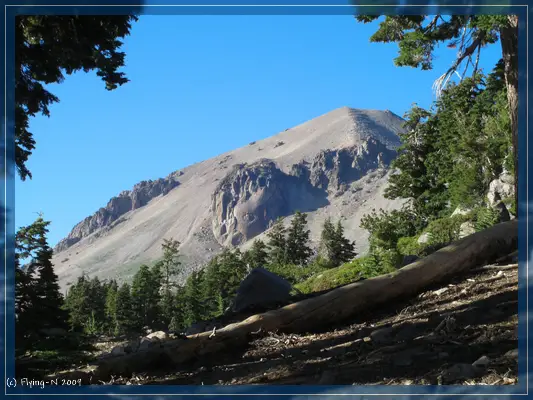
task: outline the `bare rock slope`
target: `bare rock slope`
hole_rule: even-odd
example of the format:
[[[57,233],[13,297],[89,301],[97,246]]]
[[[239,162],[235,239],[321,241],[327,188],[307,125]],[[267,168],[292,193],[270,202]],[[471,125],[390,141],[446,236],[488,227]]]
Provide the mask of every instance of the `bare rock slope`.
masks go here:
[[[183,262],[190,271],[201,266],[225,246],[248,246],[253,238],[262,238],[277,217],[289,217],[297,210],[307,212],[313,242],[318,242],[321,226],[326,217],[342,218],[348,238],[356,241],[358,252],[366,251],[367,235],[359,226],[360,218],[374,208],[397,209],[402,201],[385,199],[383,193],[390,175],[389,165],[396,155],[403,119],[389,111],[362,110],[343,107],[271,137],[174,172],[166,178],[141,183],[112,199],[107,205],[75,226],[70,234],[56,246],[53,260],[63,291],[82,273],[103,278],[116,278],[120,281],[129,280],[142,263],[150,263],[161,256],[160,246],[164,238],[173,237],[182,243]]]

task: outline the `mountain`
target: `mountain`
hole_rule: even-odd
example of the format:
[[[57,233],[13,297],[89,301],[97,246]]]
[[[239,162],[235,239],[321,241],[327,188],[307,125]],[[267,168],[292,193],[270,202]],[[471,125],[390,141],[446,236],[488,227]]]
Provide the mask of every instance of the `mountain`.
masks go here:
[[[280,216],[289,218],[297,210],[307,213],[312,242],[317,244],[325,217],[342,218],[347,237],[356,241],[356,250],[361,253],[368,249],[367,233],[359,227],[360,218],[374,208],[392,209],[400,206],[402,201],[384,199],[383,193],[391,173],[389,165],[396,155],[403,119],[389,111],[365,110],[342,107],[271,137],[190,166],[155,181],[145,181],[111,199],[107,205],[82,221],[55,247],[53,261],[63,291],[83,273],[103,279],[115,278],[121,281],[130,279],[142,263],[150,263],[160,257],[162,239],[172,237],[181,242],[182,261],[189,271],[199,267],[227,246],[248,247],[254,238],[263,238],[273,221]]]

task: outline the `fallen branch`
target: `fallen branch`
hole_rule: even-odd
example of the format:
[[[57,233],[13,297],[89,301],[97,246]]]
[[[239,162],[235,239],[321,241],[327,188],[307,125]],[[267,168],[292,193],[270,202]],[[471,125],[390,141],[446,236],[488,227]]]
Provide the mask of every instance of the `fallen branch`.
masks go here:
[[[215,337],[210,331],[189,337],[187,340],[176,340],[164,343],[159,347],[127,355],[102,360],[94,374],[102,381],[113,374],[122,376],[163,366],[178,365],[220,352],[243,348],[252,338],[252,334],[275,331],[288,333],[307,332],[318,327],[339,323],[356,314],[397,299],[416,295],[429,287],[447,280],[470,269],[493,261],[517,248],[518,222],[513,220],[495,226],[487,230],[471,235],[392,273],[343,286],[322,295],[288,305],[279,309],[252,316],[241,322],[232,324],[216,331]]]

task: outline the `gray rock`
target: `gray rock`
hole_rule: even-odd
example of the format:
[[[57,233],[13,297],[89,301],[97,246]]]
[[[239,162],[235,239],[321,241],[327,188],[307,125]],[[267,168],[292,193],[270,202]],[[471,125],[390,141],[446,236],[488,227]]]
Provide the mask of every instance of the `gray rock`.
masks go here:
[[[424,232],[418,239],[417,242],[419,244],[424,244],[429,242],[430,236],[428,232]]]
[[[131,191],[123,191],[118,196],[111,199],[106,206],[99,209],[96,213],[91,216],[86,218],[75,226],[66,238],[60,241],[54,248],[54,252],[58,253],[67,249],[85,237],[98,230],[105,227],[110,227],[113,223],[117,223],[120,217],[126,213],[144,206],[152,199],[160,195],[165,195],[180,184],[177,180],[175,174],[171,174],[166,178],[161,178],[154,181],[142,181],[134,186]]]
[[[113,347],[113,348],[110,353],[113,356],[121,356],[126,354],[125,347],[124,345],[120,345]]]
[[[163,341],[168,339],[168,334],[162,331],[158,331],[149,334],[146,336],[148,339],[155,340]]]
[[[467,213],[471,212],[471,209],[465,208],[463,208],[459,206],[460,207],[457,207],[451,215],[451,217],[459,216],[463,216],[469,214]]]
[[[239,287],[236,295],[233,301],[232,312],[241,312],[256,307],[267,307],[274,304],[287,301],[291,295],[292,287],[290,283],[281,277],[261,267],[253,269],[243,281]]]
[[[514,195],[514,180],[513,176],[507,173],[502,173],[498,178],[492,181],[489,185],[489,189],[487,195],[487,199],[490,206],[493,207],[502,199],[510,197]]]
[[[468,221],[461,224],[460,227],[459,237],[460,239],[466,237],[475,233],[476,231],[475,227],[473,223],[473,222]]]
[[[148,349],[154,346],[158,341],[158,340],[151,339],[146,337],[145,337],[140,340],[139,348],[138,346],[137,352],[138,351],[143,351]]]

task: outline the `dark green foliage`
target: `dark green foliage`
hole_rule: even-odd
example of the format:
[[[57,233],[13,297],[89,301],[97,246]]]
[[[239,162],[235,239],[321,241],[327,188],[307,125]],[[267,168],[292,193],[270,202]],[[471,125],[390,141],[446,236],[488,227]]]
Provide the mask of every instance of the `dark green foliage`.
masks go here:
[[[286,256],[285,261],[290,264],[301,265],[305,265],[312,253],[312,252],[308,245],[310,232],[307,228],[307,215],[297,211],[295,214],[287,231],[286,248]]]
[[[140,331],[145,327],[151,327],[160,320],[160,298],[161,276],[159,268],[156,266],[154,275],[154,270],[150,270],[146,265],[142,265],[139,270],[135,275],[132,282],[131,289],[132,306],[134,317],[134,326]]]
[[[133,301],[132,303],[130,284],[125,283],[120,286],[117,292],[115,318],[115,334],[127,334],[133,332],[138,332],[138,327],[136,325],[134,318]]]
[[[287,259],[287,249],[286,230],[284,226],[282,218],[278,218],[274,224],[271,230],[266,234],[269,239],[268,245],[269,253],[269,262],[272,264],[284,264]]]
[[[35,139],[29,130],[29,118],[39,114],[50,116],[49,106],[60,101],[58,98],[47,90],[44,85],[63,82],[65,73],[69,75],[82,69],[85,73],[96,69],[96,75],[104,81],[107,90],[112,90],[129,81],[119,69],[124,66],[125,54],[119,50],[122,45],[121,39],[129,34],[132,22],[138,19],[133,16],[88,16],[30,15],[18,15],[15,21],[15,155],[17,169],[21,179],[31,178],[31,173],[25,164],[35,147]]]
[[[253,241],[252,248],[243,255],[245,263],[251,267],[249,268],[263,267],[267,264],[268,256],[267,247],[263,241],[257,239]]]
[[[385,249],[396,249],[397,242],[402,237],[413,236],[417,230],[417,217],[410,208],[405,208],[401,210],[394,210],[388,213],[382,210],[378,212],[375,210],[370,214],[364,216],[361,220],[361,227],[367,230],[370,234],[370,242],[371,246],[376,246]]]
[[[330,218],[327,218],[324,223],[321,237],[320,250],[330,267],[336,267],[343,263],[351,261],[356,255],[354,250],[355,244],[344,237],[344,230],[341,222],[339,219],[335,228]]]
[[[189,326],[194,323],[200,321],[205,316],[204,307],[202,303],[202,282],[203,274],[197,271],[193,271],[187,280],[185,288],[184,298],[185,302],[184,319],[185,325]]]
[[[22,351],[29,345],[39,339],[41,328],[66,328],[68,316],[63,309],[64,298],[59,291],[59,285],[51,262],[52,251],[47,242],[48,227],[49,223],[40,216],[33,224],[20,228],[16,235],[15,274],[16,283],[15,288],[16,334],[16,346],[18,350]],[[29,263],[24,271],[20,267],[21,260]]]
[[[489,228],[493,226],[499,222],[500,215],[498,211],[494,209],[490,208],[480,207],[477,211],[475,217],[475,222],[474,226],[477,231],[481,231]]]

